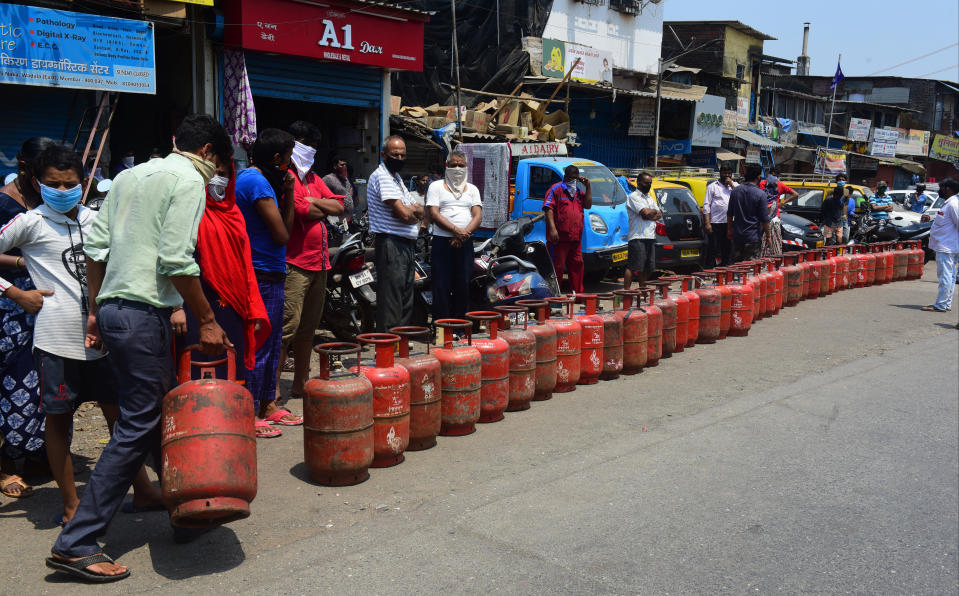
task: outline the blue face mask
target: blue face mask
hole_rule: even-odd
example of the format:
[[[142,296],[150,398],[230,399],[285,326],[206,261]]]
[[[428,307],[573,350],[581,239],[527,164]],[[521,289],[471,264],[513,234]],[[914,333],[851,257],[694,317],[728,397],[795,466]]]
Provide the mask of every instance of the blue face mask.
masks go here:
[[[845,186],[846,182],[847,181],[841,180],[837,182],[837,184],[840,188],[841,187]]]
[[[42,201],[52,209],[60,213],[65,213],[69,211],[78,204],[82,197],[83,192],[82,185],[79,184],[71,188],[64,190],[57,189],[43,185],[41,182],[40,187]]]

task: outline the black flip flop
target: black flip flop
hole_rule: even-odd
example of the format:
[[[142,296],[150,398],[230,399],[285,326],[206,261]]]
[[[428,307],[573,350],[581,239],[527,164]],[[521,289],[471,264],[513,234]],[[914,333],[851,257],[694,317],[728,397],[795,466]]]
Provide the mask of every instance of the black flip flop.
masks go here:
[[[153,505],[145,507],[136,507],[131,500],[128,502],[124,502],[121,507],[121,512],[125,514],[140,514],[150,512],[167,511],[166,507],[162,505]]]
[[[53,557],[46,558],[46,566],[57,571],[63,572],[88,582],[97,583],[104,583],[116,581],[124,579],[130,575],[129,570],[117,575],[104,575],[91,572],[85,568],[96,563],[114,563],[113,559],[103,553],[94,555],[82,558],[74,561],[70,561]]]

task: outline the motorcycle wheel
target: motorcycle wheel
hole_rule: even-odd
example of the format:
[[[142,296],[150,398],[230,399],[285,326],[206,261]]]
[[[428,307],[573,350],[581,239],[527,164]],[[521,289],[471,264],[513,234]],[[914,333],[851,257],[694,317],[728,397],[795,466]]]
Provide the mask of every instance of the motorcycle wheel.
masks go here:
[[[331,331],[338,341],[354,342],[357,335],[363,333],[370,333],[375,331],[375,313],[373,307],[366,303],[352,301],[352,305],[343,300],[328,301],[323,316],[323,325]],[[355,307],[356,317],[360,327],[358,331],[354,326],[351,313]]]

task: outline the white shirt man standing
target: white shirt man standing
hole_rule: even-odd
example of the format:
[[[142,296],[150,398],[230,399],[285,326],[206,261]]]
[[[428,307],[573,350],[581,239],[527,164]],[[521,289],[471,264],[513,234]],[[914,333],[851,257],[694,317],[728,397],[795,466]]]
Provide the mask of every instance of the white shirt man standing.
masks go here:
[[[705,229],[709,237],[709,256],[706,262],[710,265],[715,264],[718,256],[720,265],[727,266],[732,263],[732,254],[731,243],[728,236],[727,214],[730,192],[738,185],[732,180],[731,169],[723,166],[720,170],[720,178],[707,186],[703,207]]]
[[[644,172],[637,177],[637,190],[628,196],[626,204],[628,216],[628,259],[624,279],[624,288],[628,290],[635,274],[640,285],[644,284],[655,268],[656,222],[663,217],[655,199],[651,194],[652,176]]]
[[[938,292],[936,304],[925,306],[920,310],[931,312],[945,312],[950,311],[956,283],[957,267],[959,263],[959,195],[959,181],[950,177],[939,182],[939,194],[946,199],[941,211],[934,221],[930,231],[929,249],[936,251],[936,258],[938,282]]]

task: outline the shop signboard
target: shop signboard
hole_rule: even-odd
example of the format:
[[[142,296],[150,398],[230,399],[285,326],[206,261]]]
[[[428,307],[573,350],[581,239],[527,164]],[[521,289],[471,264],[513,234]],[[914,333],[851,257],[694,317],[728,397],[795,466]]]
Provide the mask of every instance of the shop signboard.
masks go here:
[[[725,105],[725,98],[720,96],[704,95],[703,99],[696,101],[695,108],[692,112],[691,133],[691,142],[692,146],[713,147],[720,147],[722,139]]]
[[[929,157],[959,165],[959,139],[955,139],[945,135],[936,134],[930,150]]]
[[[411,19],[409,13],[377,14],[379,10],[390,11],[388,7],[371,6],[361,11],[354,8],[341,7],[333,3],[317,4],[297,2],[293,0],[234,0],[224,5],[228,22],[244,24],[226,28],[226,43],[246,49],[312,58],[336,62],[375,66],[388,69],[421,71],[423,66],[424,34],[424,23],[420,20]]]
[[[482,201],[482,216],[481,227],[491,229],[497,228],[509,219],[509,178],[511,154],[511,147],[510,143],[464,143],[456,147],[466,153],[469,166],[468,180],[478,188]],[[516,144],[512,149],[517,148],[523,144]]]
[[[724,112],[723,131],[729,133],[733,133],[737,128],[737,111],[733,110],[725,109]]]
[[[685,156],[685,161],[688,166],[706,168],[716,168],[716,149],[709,147],[702,147],[700,148],[693,148],[691,152]]]
[[[895,157],[896,153],[896,148],[899,135],[898,130],[878,129],[873,129],[873,139],[870,151],[870,155],[882,157]]]
[[[532,143],[517,143],[511,144],[512,156],[521,158],[551,156],[566,156],[568,153],[566,144],[561,142],[536,142]]]
[[[850,140],[863,142],[868,140],[871,127],[871,120],[859,118],[850,118],[849,130],[847,135]]]
[[[627,132],[628,136],[653,136],[655,133],[655,99],[651,98],[634,98],[632,103],[630,121],[630,125]]]
[[[690,139],[683,139],[681,140],[660,140],[659,147],[659,155],[670,155],[687,154],[691,152],[691,144]]]
[[[749,121],[749,98],[740,96],[737,96],[737,109],[736,124],[737,128],[744,129],[748,127]]]
[[[760,149],[755,146],[751,146],[746,149],[745,163],[750,164],[761,164],[761,160]]]
[[[816,162],[814,166],[814,172],[820,174],[829,174],[848,173],[846,162],[846,153],[837,151],[830,151],[820,148],[817,153]]]
[[[896,149],[897,155],[918,156],[926,156],[929,152],[929,143],[930,133],[929,131],[913,129],[897,129],[900,134]]]
[[[542,43],[542,74],[548,77],[563,78],[579,57],[579,61],[571,75],[572,80],[588,83],[598,83],[603,82],[612,84],[613,57],[611,52],[603,51],[582,45],[555,39],[543,38]]]
[[[154,40],[153,24],[149,22],[12,4],[0,4],[0,83],[151,94],[156,92]]]
[[[183,3],[193,4],[205,6],[210,6],[210,7],[214,6],[214,0],[171,0],[173,1]]]

